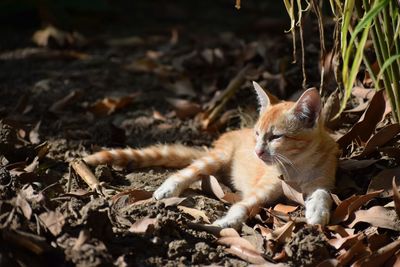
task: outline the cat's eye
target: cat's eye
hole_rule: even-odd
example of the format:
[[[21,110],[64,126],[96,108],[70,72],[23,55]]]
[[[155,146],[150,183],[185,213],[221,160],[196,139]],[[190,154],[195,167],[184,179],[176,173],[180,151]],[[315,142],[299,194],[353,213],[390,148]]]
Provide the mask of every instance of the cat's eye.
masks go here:
[[[255,133],[256,136],[259,136],[259,132],[257,130]]]
[[[269,140],[270,141],[278,139],[284,136],[283,134],[274,134],[272,135],[268,138]]]

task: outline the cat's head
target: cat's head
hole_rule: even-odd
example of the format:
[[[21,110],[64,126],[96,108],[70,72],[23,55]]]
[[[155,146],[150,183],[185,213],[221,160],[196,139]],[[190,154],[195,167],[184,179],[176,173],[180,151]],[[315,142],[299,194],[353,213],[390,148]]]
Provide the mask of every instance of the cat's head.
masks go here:
[[[276,98],[268,94],[255,82],[253,82],[258,97],[260,108],[260,116],[254,128],[254,132],[256,141],[255,152],[259,158],[268,164],[275,163],[286,163],[294,160],[301,155],[314,140],[318,138],[319,128],[318,121],[321,109],[321,99],[317,89],[312,88],[305,91],[296,102],[280,101]]]

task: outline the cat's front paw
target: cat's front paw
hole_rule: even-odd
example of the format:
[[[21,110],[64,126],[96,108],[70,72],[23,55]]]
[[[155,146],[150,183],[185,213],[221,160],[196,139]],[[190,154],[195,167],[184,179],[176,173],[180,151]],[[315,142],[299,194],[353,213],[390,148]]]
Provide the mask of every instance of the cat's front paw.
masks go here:
[[[166,198],[179,196],[182,190],[180,183],[177,181],[175,181],[172,177],[168,179],[153,193],[153,197],[157,200],[165,199]]]
[[[308,224],[316,224],[325,225],[329,223],[330,217],[330,211],[332,203],[332,199],[328,191],[321,189],[317,189],[319,190],[314,191],[306,201],[305,205],[306,211],[305,209],[305,214]]]
[[[241,226],[243,222],[245,222],[248,216],[247,213],[247,208],[243,206],[239,205],[233,205],[225,216],[218,220],[214,221],[213,225],[218,226],[223,228],[227,228],[229,227],[237,229]]]

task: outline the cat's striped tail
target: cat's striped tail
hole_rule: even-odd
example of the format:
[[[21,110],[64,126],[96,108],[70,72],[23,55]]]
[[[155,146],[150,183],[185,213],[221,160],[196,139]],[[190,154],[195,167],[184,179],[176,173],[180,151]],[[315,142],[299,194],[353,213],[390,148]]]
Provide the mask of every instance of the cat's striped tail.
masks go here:
[[[135,167],[143,167],[158,166],[180,168],[184,167],[192,163],[192,161],[206,155],[206,150],[201,148],[188,147],[180,144],[175,144],[173,145],[156,145],[141,149],[134,149],[130,148],[120,149],[114,149],[101,151],[85,157],[82,159],[88,164],[94,166],[102,164],[107,164],[120,166],[124,166],[131,164]]]

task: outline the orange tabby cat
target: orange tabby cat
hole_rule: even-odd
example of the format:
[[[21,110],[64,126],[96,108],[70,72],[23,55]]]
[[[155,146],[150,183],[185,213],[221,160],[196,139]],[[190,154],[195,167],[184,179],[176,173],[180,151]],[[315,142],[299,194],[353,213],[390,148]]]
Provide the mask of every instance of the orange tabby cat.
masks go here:
[[[170,176],[153,194],[157,200],[178,195],[193,183],[204,175],[211,175],[221,170],[227,172],[234,187],[241,192],[242,199],[233,205],[224,217],[213,223],[222,227],[237,227],[248,218],[251,211],[267,203],[271,203],[283,195],[282,188],[282,179],[306,196],[305,207],[305,215],[308,223],[325,225],[329,222],[332,200],[328,191],[334,188],[338,149],[336,143],[328,134],[319,118],[321,107],[321,99],[316,89],[309,89],[303,93],[297,102],[277,101],[274,97],[269,97],[257,83],[253,82],[258,98],[260,106],[260,118],[253,129],[243,129],[225,133],[215,142],[213,148],[208,151],[179,145],[162,145],[141,149],[120,149],[98,152],[83,159],[89,164],[94,165],[110,163],[122,166],[132,162],[139,167],[155,166],[176,167],[187,167]]]

